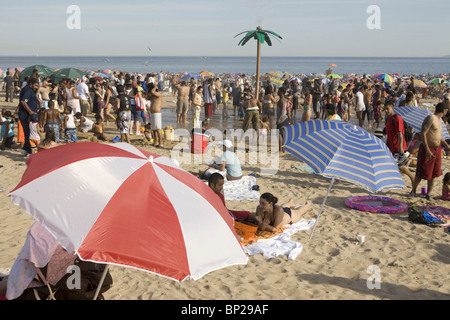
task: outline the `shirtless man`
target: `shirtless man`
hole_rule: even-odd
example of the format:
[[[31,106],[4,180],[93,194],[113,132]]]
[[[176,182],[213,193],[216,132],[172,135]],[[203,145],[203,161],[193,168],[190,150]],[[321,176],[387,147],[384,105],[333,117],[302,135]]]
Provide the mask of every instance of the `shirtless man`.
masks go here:
[[[186,81],[182,80],[180,84],[176,86],[178,94],[177,95],[177,123],[180,124],[187,124],[186,118],[187,112],[189,108],[189,98],[190,88],[187,84]]]
[[[151,109],[150,107],[151,114],[150,117],[152,132],[153,130],[154,144],[155,147],[163,147],[163,142],[161,130],[162,128],[161,112],[162,100],[162,94],[158,90],[157,86],[156,87],[153,83],[149,84],[150,90]]]
[[[415,197],[417,187],[422,179],[428,180],[428,185],[426,199],[430,201],[430,196],[432,192],[434,184],[434,180],[441,175],[441,145],[445,146],[446,150],[449,150],[449,146],[442,136],[442,118],[448,113],[448,106],[443,103],[438,103],[436,106],[435,113],[427,116],[423,122],[420,136],[422,143],[419,149],[417,166],[416,175],[412,185],[412,189],[410,196]]]
[[[49,94],[51,90],[50,86],[49,86],[47,81],[44,80],[42,84],[42,86],[40,86],[36,94],[38,99],[39,105],[40,103],[41,108],[47,109],[49,108],[48,104],[50,100]]]
[[[54,106],[54,100],[52,100],[48,103],[49,109],[45,110],[44,117],[44,131],[48,131],[49,127],[53,129],[55,133],[55,140],[57,143],[60,141],[63,130],[64,130],[63,125],[63,121],[60,113]]]
[[[364,98],[364,102],[366,109],[362,114],[363,120],[364,123],[364,119],[367,115],[368,127],[370,129],[372,128],[373,116],[373,108],[372,93],[372,89],[370,85],[366,84],[363,88],[364,90],[363,94]]]

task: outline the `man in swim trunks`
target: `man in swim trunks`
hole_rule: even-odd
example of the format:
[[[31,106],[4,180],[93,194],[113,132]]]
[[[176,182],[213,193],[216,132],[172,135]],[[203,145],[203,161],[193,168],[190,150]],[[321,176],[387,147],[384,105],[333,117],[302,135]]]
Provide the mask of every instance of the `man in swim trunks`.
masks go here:
[[[55,134],[55,142],[59,143],[62,137],[63,127],[63,121],[60,113],[59,110],[55,109],[55,102],[56,101],[52,100],[48,103],[49,110],[45,110],[44,117],[44,130],[45,132],[49,130],[51,128],[54,130]]]
[[[121,142],[125,141],[130,144],[130,139],[129,132],[130,134],[131,112],[131,99],[125,92],[125,88],[121,85],[117,85],[116,90],[117,88],[118,96],[117,95],[119,105],[118,112],[118,121],[119,129],[121,136]]]
[[[423,122],[421,132],[420,134],[422,143],[419,149],[417,167],[415,179],[414,179],[410,196],[415,196],[417,187],[422,179],[428,180],[428,185],[426,199],[430,201],[430,196],[432,192],[434,184],[434,180],[441,175],[441,145],[445,146],[446,150],[449,150],[449,146],[442,136],[442,118],[448,113],[448,106],[441,102],[436,105],[435,113],[427,116]]]
[[[153,130],[154,144],[155,147],[163,147],[163,142],[161,130],[162,128],[161,105],[162,107],[162,94],[158,92],[158,88],[154,84],[150,83],[149,86],[150,91],[151,109],[150,108],[151,113],[150,117],[152,132]]]
[[[190,88],[184,80],[178,85],[179,84],[176,85],[177,93],[177,123],[179,124],[183,124],[183,125],[188,123],[186,120],[186,115],[189,108],[189,98]]]

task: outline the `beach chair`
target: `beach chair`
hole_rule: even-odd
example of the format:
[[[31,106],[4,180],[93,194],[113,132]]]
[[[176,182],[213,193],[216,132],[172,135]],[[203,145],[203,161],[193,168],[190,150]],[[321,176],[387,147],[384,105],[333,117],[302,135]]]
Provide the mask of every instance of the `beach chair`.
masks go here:
[[[71,282],[70,278],[72,274],[66,274],[55,283],[56,280],[52,270],[52,261],[45,268],[36,268],[37,273],[36,277],[29,286],[17,300],[104,300],[103,293],[110,289],[113,283],[111,275],[106,270],[106,275],[103,282],[100,284],[102,276],[105,270],[105,265],[82,261],[75,257],[72,265],[79,267],[81,272],[79,289],[70,287]],[[97,292],[96,299],[93,298]],[[98,289],[99,284],[102,286]]]

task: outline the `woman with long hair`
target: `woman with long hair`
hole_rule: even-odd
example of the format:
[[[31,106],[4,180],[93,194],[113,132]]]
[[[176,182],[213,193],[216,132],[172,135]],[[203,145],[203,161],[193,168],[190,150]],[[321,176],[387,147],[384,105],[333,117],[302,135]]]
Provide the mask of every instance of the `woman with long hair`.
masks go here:
[[[296,206],[292,200],[281,205],[277,205],[278,198],[269,193],[263,193],[260,198],[259,204],[256,209],[256,216],[255,218],[258,223],[258,230],[265,231],[275,232],[279,227],[290,224],[293,224],[301,220],[304,215],[311,207],[311,203],[307,200],[304,206]]]

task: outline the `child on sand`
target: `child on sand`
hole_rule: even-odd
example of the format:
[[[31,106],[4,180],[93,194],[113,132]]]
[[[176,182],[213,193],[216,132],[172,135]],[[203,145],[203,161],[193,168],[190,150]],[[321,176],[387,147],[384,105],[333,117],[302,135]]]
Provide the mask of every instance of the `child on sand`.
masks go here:
[[[101,115],[96,115],[96,121],[93,125],[92,127],[92,131],[97,139],[104,141],[107,141],[107,139],[104,133],[103,119]]]
[[[73,142],[77,142],[77,135],[76,126],[75,122],[74,115],[72,112],[72,108],[69,106],[67,106],[64,112],[65,116],[64,117],[65,137],[66,143]]]
[[[442,200],[450,200],[450,172],[447,172],[444,176],[443,180],[442,193]]]
[[[260,134],[262,137],[262,141],[267,141],[267,135],[270,133],[269,120],[267,116],[264,116],[262,120],[260,118],[259,122],[260,121],[261,128],[260,130]]]
[[[75,115],[75,118],[78,119],[79,123],[79,127],[78,128],[80,132],[85,133],[91,131],[93,127],[94,123],[94,121],[93,121],[88,118],[84,116],[83,116],[81,112],[77,112]]]
[[[19,146],[12,142],[15,135],[14,132],[14,117],[11,113],[10,111],[2,111],[2,118],[0,123],[1,125],[1,141],[0,139],[1,150],[4,150],[4,148],[15,148]]]
[[[39,117],[37,113],[33,113],[30,117],[29,127],[30,131],[30,137],[29,139],[31,147],[32,154],[36,153],[37,151],[37,145],[39,145],[40,141],[40,136],[39,132],[41,131],[39,123]]]
[[[151,123],[149,122],[145,124],[144,129],[144,136],[147,141],[152,142],[153,142],[153,136],[152,134]]]

